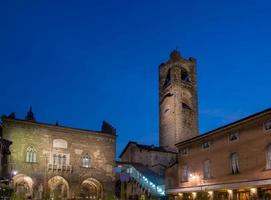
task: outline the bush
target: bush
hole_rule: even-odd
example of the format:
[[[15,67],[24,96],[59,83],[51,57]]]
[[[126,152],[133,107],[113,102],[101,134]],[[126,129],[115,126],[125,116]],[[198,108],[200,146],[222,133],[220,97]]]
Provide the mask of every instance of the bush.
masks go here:
[[[106,195],[104,199],[105,200],[115,200],[115,196],[111,194],[107,195]]]

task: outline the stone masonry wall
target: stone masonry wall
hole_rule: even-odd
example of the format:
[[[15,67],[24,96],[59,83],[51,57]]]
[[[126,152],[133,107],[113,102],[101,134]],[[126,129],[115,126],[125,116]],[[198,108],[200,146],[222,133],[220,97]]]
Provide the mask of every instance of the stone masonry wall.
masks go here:
[[[78,130],[68,128],[64,128],[56,126],[49,126],[30,122],[6,119],[3,119],[3,137],[13,142],[10,148],[11,150],[10,162],[9,166],[12,171],[16,170],[18,174],[22,174],[31,178],[34,184],[33,189],[33,195],[34,197],[40,185],[43,185],[43,197],[48,191],[48,180],[56,175],[64,178],[68,182],[70,190],[70,198],[77,196],[80,192],[80,188],[83,181],[89,178],[94,179],[101,183],[103,190],[103,195],[114,193],[114,185],[115,177],[113,168],[115,163],[115,149],[116,143],[114,135],[106,134],[97,132]],[[54,152],[59,153],[63,153],[67,155],[67,159],[72,167],[72,170],[67,171],[55,170],[50,170],[47,165],[52,162],[52,157]],[[26,149],[31,145],[37,152],[37,163],[26,163]],[[91,157],[91,168],[82,168],[82,157],[87,154]],[[53,142],[56,138],[67,142],[67,148],[53,147]]]

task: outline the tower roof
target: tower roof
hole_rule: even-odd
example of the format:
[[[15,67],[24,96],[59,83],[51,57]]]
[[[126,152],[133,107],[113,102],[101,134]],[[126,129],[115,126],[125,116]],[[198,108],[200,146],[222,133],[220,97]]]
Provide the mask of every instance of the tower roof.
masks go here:
[[[181,60],[182,58],[180,52],[176,49],[174,49],[170,54],[170,60],[175,61]]]

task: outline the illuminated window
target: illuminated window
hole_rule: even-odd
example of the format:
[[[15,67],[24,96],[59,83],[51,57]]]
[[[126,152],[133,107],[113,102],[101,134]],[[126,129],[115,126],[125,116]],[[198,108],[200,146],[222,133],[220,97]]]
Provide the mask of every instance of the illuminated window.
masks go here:
[[[239,160],[239,155],[237,153],[233,153],[230,155],[231,169],[231,173],[234,174],[238,174],[240,173]]]
[[[90,164],[91,160],[89,156],[88,155],[87,153],[82,159],[82,167],[89,168],[90,168]]]
[[[55,153],[53,156],[53,165],[56,165],[57,163],[57,155]]]
[[[267,148],[266,157],[266,169],[271,169],[271,146],[270,144]]]
[[[59,166],[62,164],[62,157],[59,153],[58,157],[57,162]]]
[[[264,130],[267,131],[271,131],[271,120],[264,123]]]
[[[37,155],[36,150],[32,147],[28,147],[26,151],[26,162],[31,163],[36,163],[37,161]]]
[[[66,166],[67,164],[67,155],[59,154],[53,154],[53,160],[52,158],[53,164],[53,165],[62,166]]]
[[[182,182],[187,182],[188,180],[188,176],[189,172],[187,164],[186,166],[185,164],[182,168],[182,177],[181,178]]]
[[[64,154],[62,157],[62,165],[65,166],[66,166],[66,156]]]
[[[205,160],[203,164],[203,173],[204,179],[208,179],[211,178],[211,164],[210,160]]]
[[[240,133],[237,132],[229,134],[229,140],[230,142],[234,141],[238,141],[239,139],[239,134]]]

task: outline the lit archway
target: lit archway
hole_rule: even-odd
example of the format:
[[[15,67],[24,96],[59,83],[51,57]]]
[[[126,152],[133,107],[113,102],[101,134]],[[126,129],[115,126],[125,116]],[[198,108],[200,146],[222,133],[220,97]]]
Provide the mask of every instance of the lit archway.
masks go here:
[[[60,199],[66,199],[70,197],[69,192],[69,185],[68,183],[63,177],[59,176],[55,176],[50,179],[49,178],[48,185],[50,196],[50,197]]]
[[[24,174],[18,174],[12,178],[13,182],[13,186],[16,196],[19,196],[27,199],[28,198],[33,196],[33,186],[34,184],[32,178]]]
[[[81,187],[80,196],[84,199],[91,199],[95,200],[102,199],[103,197],[103,188],[101,183],[97,180],[93,178],[88,178],[82,182]]]

